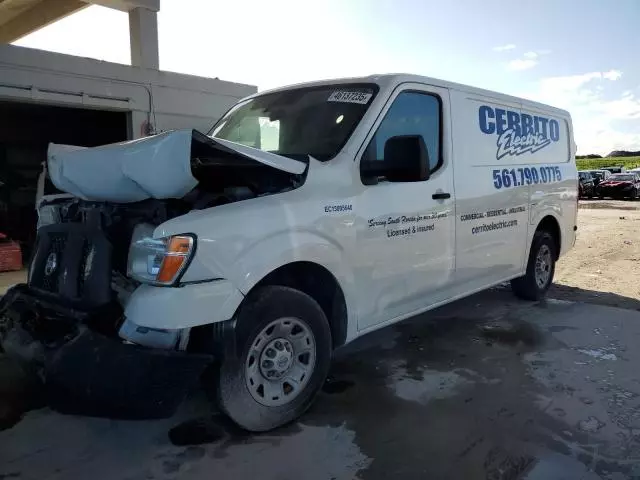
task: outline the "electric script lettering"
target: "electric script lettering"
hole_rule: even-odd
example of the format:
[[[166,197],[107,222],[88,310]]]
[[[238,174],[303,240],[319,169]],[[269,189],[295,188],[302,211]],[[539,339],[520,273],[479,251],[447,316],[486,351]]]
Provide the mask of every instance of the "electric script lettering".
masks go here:
[[[500,159],[506,156],[517,156],[527,153],[534,153],[548,146],[553,142],[558,142],[560,138],[560,126],[557,120],[540,116],[536,116],[509,110],[482,105],[478,108],[479,127],[482,133],[489,135],[497,134],[496,147],[497,145],[496,159]]]

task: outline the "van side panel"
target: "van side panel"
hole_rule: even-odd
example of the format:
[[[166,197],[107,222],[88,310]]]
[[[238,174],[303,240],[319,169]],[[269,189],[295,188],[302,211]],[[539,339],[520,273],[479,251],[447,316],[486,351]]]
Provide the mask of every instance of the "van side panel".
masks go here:
[[[525,271],[530,243],[537,222],[548,211],[558,217],[562,232],[573,230],[575,215],[576,168],[572,157],[573,145],[569,119],[558,117],[557,110],[546,111],[524,107],[523,103],[499,96],[485,96],[451,89],[454,148],[454,181],[457,204],[456,209],[456,284],[463,291],[472,290],[522,275]]]
[[[557,121],[560,127],[558,142],[551,142],[552,152],[545,152],[544,148],[539,152],[545,155],[532,155],[540,159],[543,165],[556,167],[561,178],[546,178],[547,182],[542,182],[542,177],[538,184],[532,183],[531,188],[530,211],[530,233],[527,248],[527,257],[533,234],[536,228],[546,216],[551,216],[556,219],[560,228],[560,249],[559,256],[565,253],[575,244],[575,227],[577,223],[577,171],[575,163],[575,146],[571,118],[567,116],[557,116],[549,115],[539,109],[524,106],[522,110],[526,115],[541,117],[546,116]]]
[[[518,167],[508,159],[496,159],[497,149],[495,136],[483,132],[480,127],[479,112],[497,111],[506,119],[506,112],[519,112],[520,105],[506,100],[500,101],[452,90],[451,94],[454,140],[454,182],[457,202],[456,217],[456,269],[455,274],[457,286],[463,291],[472,290],[518,275],[522,270],[525,240],[527,236],[528,220],[529,189],[527,185],[515,185],[511,170]],[[494,120],[493,124],[487,124],[485,130],[497,125]]]

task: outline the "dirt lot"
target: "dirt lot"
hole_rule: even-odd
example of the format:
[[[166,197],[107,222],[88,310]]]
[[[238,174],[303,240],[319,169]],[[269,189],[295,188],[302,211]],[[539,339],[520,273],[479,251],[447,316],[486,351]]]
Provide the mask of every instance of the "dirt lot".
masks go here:
[[[551,294],[554,298],[600,304],[640,310],[640,203],[625,201],[581,201],[580,206],[578,224],[578,237],[574,248],[557,265],[554,283]]]

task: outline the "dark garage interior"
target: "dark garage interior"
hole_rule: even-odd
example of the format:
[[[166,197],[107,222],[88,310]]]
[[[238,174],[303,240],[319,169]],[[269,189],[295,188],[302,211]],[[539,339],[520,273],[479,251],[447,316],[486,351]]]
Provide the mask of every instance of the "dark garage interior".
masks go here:
[[[38,177],[42,170],[42,164],[45,159],[49,142],[90,147],[121,141],[128,139],[128,112],[63,107],[31,103],[0,102],[0,233],[19,243],[22,250],[23,264],[27,261],[36,233],[37,216],[35,205]],[[59,193],[48,180],[45,184],[45,194]]]

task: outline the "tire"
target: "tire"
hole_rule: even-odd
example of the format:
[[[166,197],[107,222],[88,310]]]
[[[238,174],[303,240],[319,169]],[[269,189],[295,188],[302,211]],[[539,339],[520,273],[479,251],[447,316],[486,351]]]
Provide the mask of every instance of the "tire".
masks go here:
[[[632,201],[636,200],[638,196],[638,192],[637,189],[635,189],[631,192],[630,197],[630,201]]]
[[[556,242],[553,236],[547,231],[539,230],[534,234],[525,275],[511,281],[512,290],[517,297],[527,300],[535,301],[543,298],[552,283],[555,270],[555,264],[557,256],[556,248]],[[547,272],[545,277],[539,270],[536,274],[536,268],[538,260],[542,260],[542,269]],[[544,279],[542,283],[539,282]]]
[[[296,419],[309,408],[328,375],[332,350],[331,334],[327,318],[318,303],[310,296],[292,288],[280,286],[268,286],[259,289],[246,298],[236,317],[236,355],[227,356],[220,367],[216,389],[216,399],[221,409],[234,423],[247,430],[255,432],[264,432],[286,424]],[[290,400],[285,397],[292,394]]]

